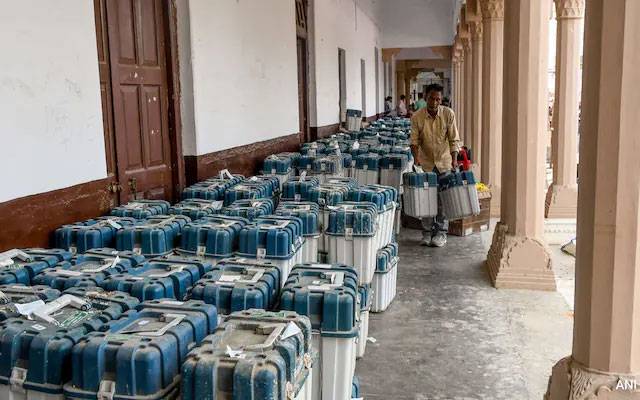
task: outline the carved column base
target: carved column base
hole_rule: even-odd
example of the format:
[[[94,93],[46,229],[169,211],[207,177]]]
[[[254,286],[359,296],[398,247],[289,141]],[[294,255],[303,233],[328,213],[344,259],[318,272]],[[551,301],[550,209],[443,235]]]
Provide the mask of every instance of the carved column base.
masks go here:
[[[542,242],[534,238],[512,235],[507,232],[507,226],[500,221],[495,228],[492,244],[487,255],[486,267],[493,285],[498,288],[544,290],[551,291],[556,291],[555,277],[551,266],[551,261],[549,253]]]
[[[634,400],[640,399],[640,375],[621,375],[605,373],[588,369],[574,361],[570,356],[559,361],[553,368],[548,387],[544,400]]]
[[[553,184],[548,188],[545,204],[545,218],[576,218],[577,212],[577,186],[564,186]]]

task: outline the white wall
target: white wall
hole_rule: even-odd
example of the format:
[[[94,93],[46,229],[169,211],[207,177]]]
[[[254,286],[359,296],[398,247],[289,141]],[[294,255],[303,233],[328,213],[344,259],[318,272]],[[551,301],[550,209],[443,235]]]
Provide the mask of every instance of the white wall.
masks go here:
[[[93,2],[84,0],[49,1],[22,0],[4,3],[0,18],[0,48],[2,60],[0,64],[0,142],[3,146],[0,161],[0,202],[66,187],[106,177],[106,167],[102,121]]]
[[[378,108],[383,110],[383,82],[381,49],[379,53],[379,72],[380,96],[376,100],[374,48],[382,49],[380,38],[380,30],[376,23],[355,4],[353,0],[315,0],[312,4],[313,32],[312,36],[313,48],[310,60],[312,72],[311,77],[312,92],[315,93],[315,104],[311,104],[310,116],[311,126],[325,126],[339,123],[339,102],[338,47],[346,50],[346,68],[347,108],[362,109],[361,73],[360,60],[364,58],[366,65],[366,106],[367,116],[376,115],[376,101],[380,102]]]
[[[178,4],[179,10],[180,54],[183,85],[182,94],[183,98],[193,92],[193,105],[183,108],[182,117],[186,125],[183,134],[184,155],[199,155],[299,132],[295,12],[295,0],[181,0]],[[189,46],[190,55],[184,50],[184,46]]]
[[[359,6],[372,18],[378,22],[383,34],[382,43],[384,48],[418,47],[451,45],[454,37],[455,22],[457,19],[456,10],[462,0],[355,0]]]

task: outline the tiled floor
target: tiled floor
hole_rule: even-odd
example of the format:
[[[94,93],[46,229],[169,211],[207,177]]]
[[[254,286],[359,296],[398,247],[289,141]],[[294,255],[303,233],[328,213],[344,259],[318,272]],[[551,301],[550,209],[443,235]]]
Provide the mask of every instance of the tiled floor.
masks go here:
[[[400,261],[398,275],[398,294],[392,306],[384,313],[371,315],[369,336],[376,339],[375,343],[368,343],[365,357],[359,360],[356,373],[360,378],[365,399],[425,400],[436,399],[540,400],[545,392],[551,368],[556,361],[570,353],[573,321],[571,309],[561,294],[520,290],[496,290],[489,283],[483,264],[491,238],[491,232],[464,238],[450,237],[446,248],[440,249],[419,247],[420,232],[405,229],[400,236]],[[572,280],[571,261],[567,259],[559,274],[559,285],[569,286],[567,280]],[[553,249],[554,265],[559,265],[554,258],[564,256]]]

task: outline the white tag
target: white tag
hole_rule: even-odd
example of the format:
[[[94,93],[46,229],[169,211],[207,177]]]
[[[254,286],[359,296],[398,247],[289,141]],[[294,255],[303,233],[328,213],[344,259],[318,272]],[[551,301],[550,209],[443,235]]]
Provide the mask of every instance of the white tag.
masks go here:
[[[46,329],[46,327],[38,324],[34,324],[36,325],[32,325],[32,328],[37,329],[35,330],[41,331]]]
[[[143,326],[149,323],[151,321],[147,320],[140,320],[138,323],[139,326]]]
[[[352,145],[352,150],[358,150],[360,146],[359,142],[356,139]]]
[[[137,255],[141,255],[142,253],[142,249],[140,245],[135,245],[133,249],[133,253]]]
[[[271,170],[271,174],[274,175],[276,175],[277,170],[275,168]]]
[[[242,278],[238,275],[223,275],[219,277],[218,282],[226,282],[233,283],[241,279]]]
[[[301,195],[299,194],[295,194],[294,197],[294,201],[300,201],[301,197]]]
[[[107,218],[106,223],[115,229],[120,230],[118,229],[122,229],[122,225],[121,225],[113,220],[112,219],[108,219]]]
[[[71,255],[76,255],[77,253],[77,247],[72,245],[73,246],[69,246],[68,250],[73,254]]]
[[[428,187],[428,182],[424,182],[423,185],[426,190]]]
[[[175,305],[180,305],[178,306],[184,305],[184,302],[180,301],[170,300],[164,300],[166,301],[161,301],[162,304]]]
[[[368,169],[368,165],[367,164],[363,164],[363,169],[366,170]]]
[[[258,248],[256,253],[256,257],[259,259],[264,259],[266,256],[266,248]]]
[[[394,169],[394,165],[393,164],[389,164],[389,169],[392,170]]]
[[[13,265],[14,263],[14,261],[10,258],[6,259],[0,259],[0,267],[8,267]]]
[[[32,302],[22,304],[16,303],[14,304],[17,311],[20,314],[27,317],[37,309],[46,304],[45,303],[45,302],[41,300],[37,300]]]
[[[224,202],[222,201],[213,201],[212,203],[211,201],[211,206],[214,210],[218,210],[222,209]]]
[[[373,337],[367,337],[367,341],[372,343],[376,343],[377,341],[378,340]]]
[[[345,228],[345,239],[348,240],[352,240],[353,238],[353,228]]]
[[[234,350],[229,346],[227,344],[226,353],[229,357],[234,358],[244,359],[245,357],[245,355],[242,350]]]
[[[281,336],[281,340],[284,340],[290,337],[296,336],[302,332],[298,326],[298,325],[293,322],[289,322],[286,327]]]
[[[227,179],[232,179],[233,177],[231,173],[230,173],[228,169],[223,169],[225,170],[220,171],[219,176],[222,179],[229,178]]]
[[[199,246],[198,245],[196,254],[199,256],[204,256],[206,252],[206,246]]]
[[[322,163],[320,165],[320,170],[323,171],[325,170],[325,165],[326,164]]]
[[[351,166],[354,167],[356,166],[356,160],[352,160],[351,162]]]
[[[249,180],[254,182],[258,181],[258,178],[256,176],[252,176]]]

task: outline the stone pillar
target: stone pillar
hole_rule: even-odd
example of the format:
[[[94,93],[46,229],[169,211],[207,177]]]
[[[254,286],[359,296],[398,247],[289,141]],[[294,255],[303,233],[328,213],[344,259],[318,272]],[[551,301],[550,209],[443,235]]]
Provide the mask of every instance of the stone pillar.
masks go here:
[[[472,125],[471,130],[473,139],[471,145],[474,157],[474,175],[478,181],[484,178],[481,173],[482,155],[482,88],[483,84],[482,79],[482,49],[483,45],[482,30],[482,22],[478,20],[469,24],[471,36],[473,65],[472,66],[472,112],[471,119]]]
[[[575,311],[573,352],[571,357],[561,360],[553,369],[547,400],[640,399],[640,246],[640,174],[640,168],[638,128],[640,124],[640,23],[640,2],[636,0],[588,0],[586,4],[580,155],[578,204],[577,219],[578,250],[576,264]]]
[[[454,50],[452,58],[452,67],[453,83],[452,104],[452,108],[455,114],[458,115],[458,97],[457,92],[459,85],[458,76],[459,62],[458,53]]]
[[[482,105],[482,156],[481,173],[484,181],[492,190],[491,209],[491,217],[500,217],[501,189],[502,150],[502,117],[503,75],[503,42],[504,20],[504,0],[483,0],[481,4],[483,28]]]
[[[544,290],[555,290],[555,281],[549,253],[542,239],[544,212],[544,194],[542,188],[544,184],[544,139],[547,126],[547,74],[548,28],[551,9],[546,2],[535,0],[505,0],[504,25],[504,66],[503,117],[502,177],[501,220],[496,227],[486,263],[492,283],[498,288],[518,288]]]
[[[555,101],[554,109],[552,142],[553,166],[553,182],[547,193],[545,205],[545,215],[549,218],[575,218],[577,206],[577,143],[579,112],[579,103],[580,39],[584,10],[584,0],[555,0],[557,21],[556,62]]]
[[[461,41],[459,56],[459,60],[458,79],[459,83],[458,94],[458,107],[459,115],[457,115],[458,128],[463,144],[467,145],[467,139],[465,121],[465,116],[466,112],[465,107],[466,100],[465,95],[465,88],[466,84],[465,79],[466,63],[464,55],[464,49]]]
[[[473,86],[472,82],[473,62],[472,48],[470,38],[463,38],[464,58],[464,104],[464,114],[465,144],[471,148],[473,140],[472,129],[472,113],[473,105],[472,98],[473,94],[472,90]]]

